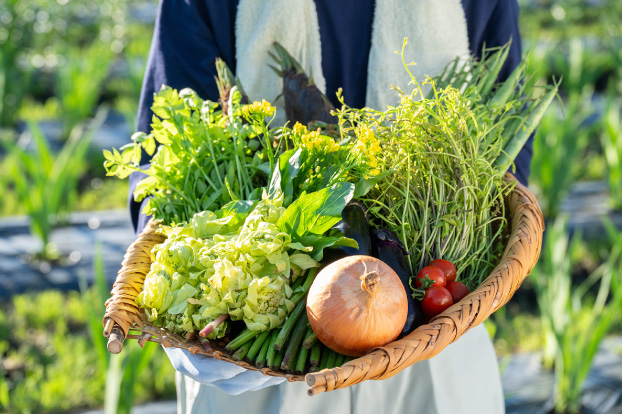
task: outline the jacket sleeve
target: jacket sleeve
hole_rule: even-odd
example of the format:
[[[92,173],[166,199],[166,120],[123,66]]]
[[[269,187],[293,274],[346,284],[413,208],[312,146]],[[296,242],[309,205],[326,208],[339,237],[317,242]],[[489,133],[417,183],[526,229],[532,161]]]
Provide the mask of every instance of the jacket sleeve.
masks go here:
[[[148,134],[151,130],[153,96],[162,86],[166,85],[178,90],[188,87],[193,89],[204,99],[217,100],[218,92],[214,78],[216,74],[215,59],[221,57],[235,71],[234,26],[237,1],[209,0],[161,0],[158,7],[152,41],[137,114],[137,130]],[[129,179],[129,206],[132,223],[137,234],[142,231],[149,218],[142,213],[145,201],[138,203],[133,200],[132,194],[138,182],[146,176],[135,172]],[[141,168],[146,169],[149,165],[149,156],[143,152],[142,159],[145,163]]]
[[[482,48],[488,48],[502,46],[511,41],[510,50],[506,61],[500,73],[499,80],[503,82],[522,61],[522,41],[519,28],[519,8],[517,0],[498,0],[494,1],[462,0],[467,22],[467,28],[469,37],[470,49],[475,56],[481,57]],[[533,151],[533,142],[534,134],[532,134],[514,161],[516,169],[514,174],[521,183],[527,185]]]

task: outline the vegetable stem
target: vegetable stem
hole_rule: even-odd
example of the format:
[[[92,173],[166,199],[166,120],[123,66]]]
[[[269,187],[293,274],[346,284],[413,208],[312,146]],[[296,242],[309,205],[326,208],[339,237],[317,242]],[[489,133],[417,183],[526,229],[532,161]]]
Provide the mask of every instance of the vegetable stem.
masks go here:
[[[300,349],[298,354],[294,372],[297,374],[303,374],[305,370],[306,363],[310,352],[310,349],[303,346]],[[307,336],[312,333],[312,329],[308,326],[306,334]]]
[[[305,297],[309,290],[313,282],[318,271],[318,268],[311,268],[308,272],[306,278],[302,287],[302,291],[294,293],[290,299],[293,303],[297,304]]]
[[[277,329],[270,330],[270,335],[264,342],[258,355],[256,359],[255,364],[257,368],[262,368],[266,366],[266,359],[268,351],[271,347],[273,341],[278,333]]]
[[[317,337],[314,332],[311,330],[307,332],[307,335],[304,340],[302,344],[304,348],[310,349],[314,346],[317,341]]]
[[[302,315],[297,322],[296,326],[293,331],[288,345],[280,368],[286,371],[290,371],[292,367],[291,366],[295,361],[295,357],[298,351],[301,347],[302,341],[304,340],[308,326],[308,319],[305,311]]]
[[[323,345],[320,341],[316,341],[316,342],[313,346],[310,351],[310,356],[309,361],[311,366],[317,366],[320,364]]]
[[[262,332],[256,337],[251,346],[248,352],[247,357],[249,360],[254,361],[256,356],[260,351],[263,345],[272,332],[267,330]]]
[[[240,347],[245,343],[259,334],[261,332],[258,330],[251,330],[246,327],[239,335],[226,345],[225,349],[231,352],[236,350]]]
[[[254,341],[250,340],[247,341],[247,342],[240,346],[237,350],[232,356],[233,359],[238,361],[242,360],[246,356]]]
[[[306,313],[306,305],[305,301],[299,301],[299,302],[294,309],[287,318],[280,331],[275,342],[274,347],[276,351],[281,351],[285,343],[289,337],[290,333],[303,313]]]
[[[227,319],[229,315],[227,314],[221,314],[218,318],[211,322],[204,328],[199,332],[199,336],[204,337],[205,337],[212,333],[214,330],[216,328],[223,322]]]
[[[324,368],[334,368],[337,355],[337,354],[334,350],[330,350],[329,354],[328,352],[328,357],[326,363],[326,367]]]

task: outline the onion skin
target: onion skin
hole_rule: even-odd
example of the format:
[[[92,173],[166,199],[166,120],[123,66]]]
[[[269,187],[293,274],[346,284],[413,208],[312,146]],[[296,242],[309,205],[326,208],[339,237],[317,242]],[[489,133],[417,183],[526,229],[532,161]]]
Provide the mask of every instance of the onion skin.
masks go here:
[[[307,299],[307,314],[311,328],[321,342],[336,352],[351,356],[362,356],[372,349],[385,345],[395,340],[402,331],[407,318],[408,306],[406,293],[398,276],[387,264],[371,256],[356,255],[343,258],[330,264],[318,273],[310,289]]]

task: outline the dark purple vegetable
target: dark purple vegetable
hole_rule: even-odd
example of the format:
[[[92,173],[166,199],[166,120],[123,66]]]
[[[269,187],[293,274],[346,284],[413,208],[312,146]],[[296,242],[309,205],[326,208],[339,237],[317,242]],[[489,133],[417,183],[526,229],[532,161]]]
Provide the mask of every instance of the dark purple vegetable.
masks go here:
[[[365,206],[356,201],[351,201],[342,211],[342,220],[333,227],[333,231],[338,230],[335,235],[343,234],[343,236],[353,239],[358,243],[359,248],[355,249],[350,247],[342,247],[327,249],[324,250],[324,263],[330,263],[344,257],[354,255],[372,255],[372,246],[370,237],[368,220]]]
[[[411,276],[410,268],[406,258],[406,252],[403,245],[397,236],[387,229],[376,229],[371,231],[371,236],[373,247],[373,255],[391,267],[398,275],[406,291],[408,300],[408,312],[406,322],[402,331],[401,336],[406,335],[423,323],[423,314],[420,303],[412,297],[409,284],[409,280]]]
[[[272,67],[283,80],[283,94],[287,119],[292,125],[299,122],[307,127],[311,121],[322,121],[331,124],[337,124],[337,117],[330,114],[335,108],[325,95],[314,85],[312,80],[307,76],[298,62],[279,44],[275,42],[274,46],[276,53],[271,55],[280,68]]]

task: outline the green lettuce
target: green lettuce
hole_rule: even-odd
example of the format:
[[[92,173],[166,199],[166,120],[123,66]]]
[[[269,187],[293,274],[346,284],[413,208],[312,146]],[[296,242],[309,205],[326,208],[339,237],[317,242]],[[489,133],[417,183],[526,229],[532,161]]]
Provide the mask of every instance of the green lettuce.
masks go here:
[[[356,244],[352,239],[322,236],[340,217],[341,211],[352,196],[355,187],[347,182],[312,193],[303,195],[287,208],[283,206],[283,192],[273,188],[269,197],[265,190],[260,201],[233,201],[219,210],[196,213],[188,222],[172,227],[163,225],[160,230],[168,239],[153,248],[151,270],[146,276],[144,288],[136,302],[145,309],[154,323],[182,335],[199,331],[222,314],[227,314],[230,321],[243,321],[249,329],[262,331],[279,327],[293,308],[291,283],[309,269],[319,267],[323,247]],[[212,339],[224,336],[228,326],[226,321],[207,337]]]

